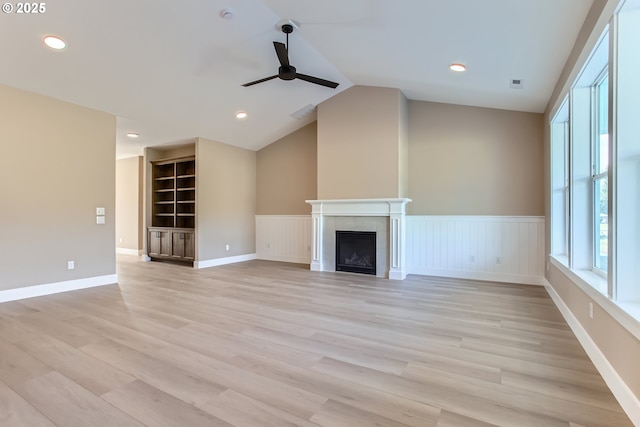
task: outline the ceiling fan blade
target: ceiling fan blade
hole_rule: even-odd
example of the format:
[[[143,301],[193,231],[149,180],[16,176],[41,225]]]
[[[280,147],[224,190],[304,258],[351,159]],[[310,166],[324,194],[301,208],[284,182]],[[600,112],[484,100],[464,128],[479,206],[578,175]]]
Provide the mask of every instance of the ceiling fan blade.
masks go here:
[[[288,52],[286,47],[284,43],[276,42],[274,41],[273,43],[281,66],[285,67],[289,67],[289,63]]]
[[[247,83],[246,83],[241,86],[246,87],[251,86],[257,84],[268,81],[274,79],[278,77],[278,75],[274,75],[269,77],[268,77],[254,81]]]
[[[307,75],[304,74],[296,73],[296,78],[309,82],[335,89],[339,84],[339,83],[334,82],[319,78]]]

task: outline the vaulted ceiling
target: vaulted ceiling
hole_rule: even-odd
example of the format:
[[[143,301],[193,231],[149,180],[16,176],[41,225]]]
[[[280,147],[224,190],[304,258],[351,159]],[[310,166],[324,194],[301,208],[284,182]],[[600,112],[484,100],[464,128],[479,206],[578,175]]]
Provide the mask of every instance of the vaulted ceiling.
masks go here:
[[[46,2],[44,14],[3,13],[0,17],[0,83],[117,115],[117,149],[119,157],[140,153],[141,147],[178,143],[198,136],[254,150],[259,149],[314,120],[314,112],[295,118],[290,114],[318,104],[355,84],[398,88],[410,99],[542,113],[589,9],[592,0],[214,0],[184,0],[168,2],[153,0],[59,0]],[[298,71],[340,83],[336,90],[299,80],[287,81],[276,79],[246,88],[241,84],[277,73],[278,64],[272,41],[286,41],[278,25],[292,19],[298,26],[289,39],[289,58]],[[52,33],[63,38],[68,47],[57,52],[42,45],[42,38]],[[452,63],[465,63],[468,71],[456,74],[447,67]],[[511,79],[521,79],[522,89],[510,88]],[[242,121],[234,118],[237,111],[247,111],[248,117]],[[138,140],[127,139],[126,132],[139,133]],[[220,13],[226,9],[232,12],[225,20]]]

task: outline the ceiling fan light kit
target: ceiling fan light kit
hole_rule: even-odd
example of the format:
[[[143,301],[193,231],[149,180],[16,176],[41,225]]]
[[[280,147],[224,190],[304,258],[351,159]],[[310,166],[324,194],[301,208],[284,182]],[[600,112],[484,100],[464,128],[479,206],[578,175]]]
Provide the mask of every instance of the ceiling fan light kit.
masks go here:
[[[298,73],[296,68],[290,64],[288,54],[288,46],[289,36],[294,30],[294,22],[289,20],[280,26],[282,32],[286,35],[286,45],[283,43],[274,41],[273,43],[280,65],[278,69],[278,74],[244,84],[241,86],[248,87],[274,79],[279,78],[282,80],[291,80],[298,79],[319,85],[335,89],[340,84],[335,82],[304,74]]]

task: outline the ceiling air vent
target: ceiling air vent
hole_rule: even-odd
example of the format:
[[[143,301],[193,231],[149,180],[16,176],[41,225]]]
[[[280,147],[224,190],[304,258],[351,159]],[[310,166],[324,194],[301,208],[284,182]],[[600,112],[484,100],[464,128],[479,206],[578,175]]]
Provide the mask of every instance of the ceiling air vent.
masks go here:
[[[510,88],[515,89],[522,89],[523,85],[523,80],[521,79],[511,79],[510,82]]]

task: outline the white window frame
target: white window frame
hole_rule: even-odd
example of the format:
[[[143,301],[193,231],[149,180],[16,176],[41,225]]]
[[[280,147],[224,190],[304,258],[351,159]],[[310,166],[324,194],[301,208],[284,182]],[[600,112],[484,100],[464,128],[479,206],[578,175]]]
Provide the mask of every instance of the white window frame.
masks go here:
[[[600,172],[599,168],[600,162],[600,139],[599,125],[601,120],[599,106],[600,108],[600,93],[599,89],[602,84],[609,76],[608,64],[598,76],[591,87],[591,167],[592,173],[591,182],[592,193],[591,197],[592,207],[592,239],[593,243],[592,260],[592,271],[602,277],[607,279],[607,265],[604,270],[598,266],[596,258],[600,252],[600,232],[599,225],[600,217],[598,205],[599,203],[599,189],[598,185],[603,179],[608,179],[609,169],[609,162],[607,162],[607,167],[604,171]],[[610,108],[607,95],[607,113]],[[607,224],[610,223],[609,211],[607,217]],[[608,114],[606,119],[608,123]]]

